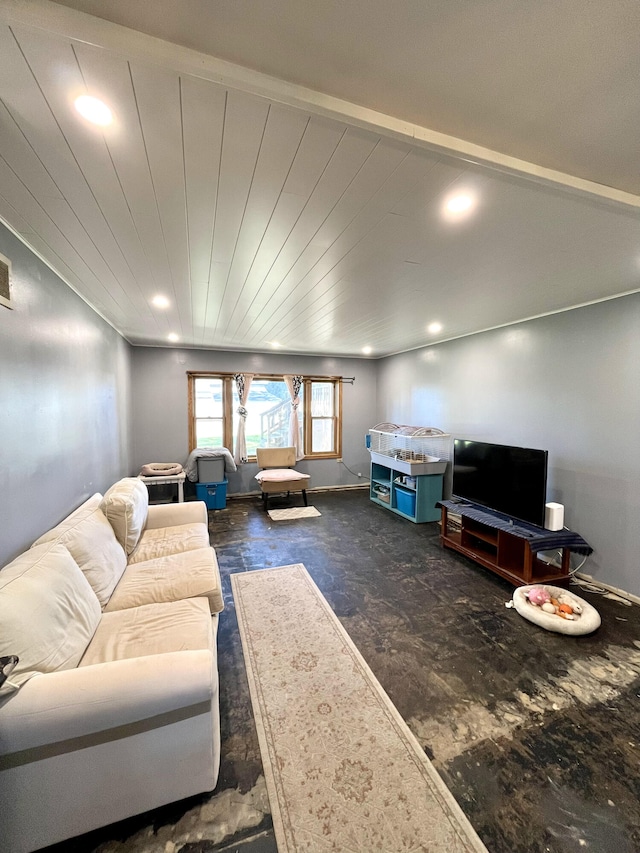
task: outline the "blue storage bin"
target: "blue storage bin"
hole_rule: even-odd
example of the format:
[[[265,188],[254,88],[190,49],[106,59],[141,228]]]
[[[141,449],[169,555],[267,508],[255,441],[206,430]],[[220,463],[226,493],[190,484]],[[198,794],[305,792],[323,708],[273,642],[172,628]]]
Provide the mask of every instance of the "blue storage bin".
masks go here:
[[[196,483],[196,491],[197,499],[205,502],[208,509],[214,510],[218,509],[222,509],[226,507],[226,495],[228,482],[225,478],[223,481],[210,483]]]
[[[416,492],[411,490],[406,490],[396,486],[396,508],[403,513],[410,516],[415,516],[416,510]]]

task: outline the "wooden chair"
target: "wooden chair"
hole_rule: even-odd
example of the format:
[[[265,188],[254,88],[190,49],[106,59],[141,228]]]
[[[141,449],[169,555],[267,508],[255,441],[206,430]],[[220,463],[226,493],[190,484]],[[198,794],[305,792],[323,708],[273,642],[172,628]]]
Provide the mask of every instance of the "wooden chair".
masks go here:
[[[284,448],[257,448],[256,453],[258,466],[262,469],[255,476],[260,485],[265,510],[268,510],[268,500],[270,494],[279,493],[286,493],[288,497],[291,492],[301,492],[305,506],[308,506],[306,490],[311,476],[292,469],[296,462],[296,455],[294,446]]]

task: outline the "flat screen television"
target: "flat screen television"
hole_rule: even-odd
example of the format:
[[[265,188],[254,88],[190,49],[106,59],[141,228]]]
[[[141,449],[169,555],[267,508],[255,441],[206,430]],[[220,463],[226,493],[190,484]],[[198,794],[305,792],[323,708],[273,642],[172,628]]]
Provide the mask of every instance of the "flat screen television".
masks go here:
[[[465,440],[455,438],[454,443],[452,498],[470,502],[499,512],[519,520],[543,526],[546,497],[548,451]]]

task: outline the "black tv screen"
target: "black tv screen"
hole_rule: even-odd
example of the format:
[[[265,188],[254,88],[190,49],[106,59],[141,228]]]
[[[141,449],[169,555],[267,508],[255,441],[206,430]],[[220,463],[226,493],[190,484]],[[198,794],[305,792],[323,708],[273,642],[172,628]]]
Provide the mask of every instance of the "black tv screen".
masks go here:
[[[452,489],[453,497],[486,507],[520,520],[543,526],[546,496],[547,463],[548,451],[458,439],[454,439],[454,452]]]

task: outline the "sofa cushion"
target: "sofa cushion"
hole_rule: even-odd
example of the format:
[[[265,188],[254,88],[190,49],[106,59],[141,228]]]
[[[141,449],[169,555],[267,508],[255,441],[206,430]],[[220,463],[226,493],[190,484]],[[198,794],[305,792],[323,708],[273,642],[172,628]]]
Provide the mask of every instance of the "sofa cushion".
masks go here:
[[[210,543],[207,525],[201,522],[194,522],[188,524],[152,529],[145,529],[134,552],[130,554],[129,561],[130,565],[155,559],[173,554],[209,547]]]
[[[56,542],[49,542],[33,547],[18,557],[0,571],[0,655],[18,655],[19,662],[2,687],[0,693],[6,693],[16,689],[35,674],[75,668],[78,664],[98,626],[101,616],[100,604],[89,583],[66,547]]]
[[[146,523],[148,508],[148,491],[146,486],[139,478],[123,478],[112,486],[105,494],[100,506],[107,519],[111,525],[119,542],[129,555],[136,546]]]
[[[105,606],[126,567],[126,553],[116,537],[113,529],[100,508],[102,495],[96,494],[55,527],[48,531],[36,540],[35,545],[56,540],[67,547],[75,561],[81,569],[97,596],[101,605]]]
[[[209,547],[178,554],[174,554],[140,563],[135,563],[129,566],[115,589],[105,609],[106,611],[119,610],[151,603],[174,601],[197,597],[208,597],[211,613],[220,612],[224,607],[218,566],[214,550]]]
[[[85,666],[132,658],[183,650],[215,650],[212,623],[207,598],[196,598],[183,601],[144,605],[128,609],[103,613],[100,624],[79,665]]]

